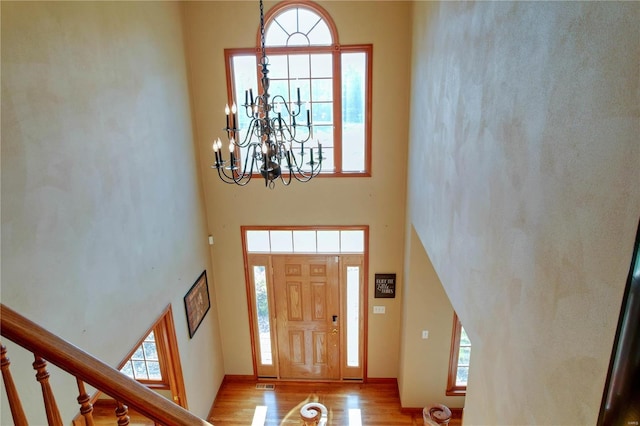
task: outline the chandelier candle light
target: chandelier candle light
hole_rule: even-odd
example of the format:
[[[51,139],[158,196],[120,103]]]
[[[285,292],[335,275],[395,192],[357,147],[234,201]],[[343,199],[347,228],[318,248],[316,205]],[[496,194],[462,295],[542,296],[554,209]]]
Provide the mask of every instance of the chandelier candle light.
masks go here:
[[[249,120],[246,134],[242,137],[237,118],[237,108],[235,102],[225,107],[226,123],[225,131],[228,139],[229,161],[224,160],[222,142],[219,137],[212,143],[216,163],[210,167],[217,169],[219,177],[226,183],[244,186],[250,181],[255,172],[262,175],[266,186],[273,189],[278,178],[286,185],[290,184],[293,178],[301,182],[306,182],[319,174],[322,166],[322,145],[317,141],[316,157],[314,157],[314,148],[310,146],[313,135],[311,117],[310,102],[303,107],[299,86],[296,91],[296,101],[289,102],[281,95],[275,95],[270,101],[268,70],[269,61],[265,52],[265,39],[263,1],[260,1],[261,62],[260,60],[262,94],[255,97],[252,89],[245,90],[244,111]],[[306,124],[299,124],[302,111],[306,109]],[[281,116],[285,111],[285,119]]]

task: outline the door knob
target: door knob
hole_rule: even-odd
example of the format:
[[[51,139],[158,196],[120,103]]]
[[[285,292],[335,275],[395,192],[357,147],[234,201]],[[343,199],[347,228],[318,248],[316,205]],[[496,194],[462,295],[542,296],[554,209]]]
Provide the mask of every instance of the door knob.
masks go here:
[[[332,334],[336,334],[338,333],[338,329],[336,328],[334,328],[331,332]]]

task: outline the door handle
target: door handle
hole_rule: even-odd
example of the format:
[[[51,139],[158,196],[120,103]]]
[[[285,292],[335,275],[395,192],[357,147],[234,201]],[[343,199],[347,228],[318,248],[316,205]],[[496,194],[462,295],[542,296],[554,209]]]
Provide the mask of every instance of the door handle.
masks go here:
[[[334,328],[331,332],[331,334],[335,334],[334,335],[338,333],[338,329],[336,328]]]

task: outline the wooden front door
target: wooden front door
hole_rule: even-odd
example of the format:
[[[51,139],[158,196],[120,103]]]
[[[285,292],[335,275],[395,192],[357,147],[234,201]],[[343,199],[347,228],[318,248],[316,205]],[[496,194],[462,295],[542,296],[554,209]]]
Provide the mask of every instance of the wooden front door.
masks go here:
[[[340,323],[339,278],[338,260],[336,256],[294,255],[273,256],[274,285],[280,377],[287,379],[340,379],[340,336],[339,327]]]

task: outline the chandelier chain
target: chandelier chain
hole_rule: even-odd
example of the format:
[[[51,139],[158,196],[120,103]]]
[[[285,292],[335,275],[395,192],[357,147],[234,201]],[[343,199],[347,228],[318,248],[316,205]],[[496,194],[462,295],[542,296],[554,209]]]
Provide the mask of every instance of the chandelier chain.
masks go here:
[[[262,58],[266,57],[265,40],[264,17],[263,3],[263,2],[264,1],[260,0],[260,20],[261,42],[261,48]]]

